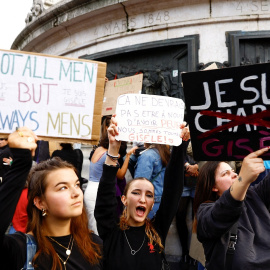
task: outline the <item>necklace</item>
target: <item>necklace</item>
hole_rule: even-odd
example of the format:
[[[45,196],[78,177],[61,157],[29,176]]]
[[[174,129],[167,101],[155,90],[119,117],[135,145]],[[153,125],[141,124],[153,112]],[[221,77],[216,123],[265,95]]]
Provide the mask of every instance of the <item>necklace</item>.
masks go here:
[[[140,250],[142,247],[145,241],[145,237],[144,235],[144,239],[139,249],[137,250],[133,250],[130,244],[126,235],[126,233],[124,229],[124,234],[126,239],[131,251],[131,255],[135,255],[139,250],[140,252]]]
[[[72,235],[71,235],[69,243],[67,249],[66,247],[62,245],[54,239],[49,236],[47,237],[49,238],[60,246],[66,249],[66,255],[68,255],[68,257],[71,253],[71,251],[72,247],[71,249],[69,248],[71,243],[72,238],[73,239]],[[73,242],[72,243],[73,245]]]
[[[65,261],[61,258],[57,252],[56,253],[58,257],[63,264],[64,265],[64,269],[66,270],[66,265],[69,258],[71,254],[72,249],[74,241],[74,239],[71,235],[72,241],[70,251],[70,252]]]

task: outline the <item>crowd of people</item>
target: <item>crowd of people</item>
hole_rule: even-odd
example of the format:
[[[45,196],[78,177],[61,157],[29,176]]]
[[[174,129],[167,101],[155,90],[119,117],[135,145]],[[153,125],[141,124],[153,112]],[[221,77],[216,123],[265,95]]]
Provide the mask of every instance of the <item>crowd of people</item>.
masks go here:
[[[225,269],[269,269],[270,263],[270,238],[269,234],[270,222],[270,177],[265,172],[266,162],[261,158],[270,148],[264,148],[245,156],[238,174],[227,162],[219,161],[200,162],[193,159],[189,130],[184,123],[180,126],[183,143],[179,146],[171,147],[159,144],[148,144],[127,148],[127,143],[114,139],[118,133],[116,117],[105,117],[101,125],[101,139],[90,155],[89,178],[85,181],[82,175],[83,153],[68,143],[61,143],[61,150],[57,150],[43,160],[36,158],[39,141],[36,135],[26,127],[21,127],[0,141],[5,154],[1,159],[0,208],[0,249],[1,269],[62,269],[66,270],[85,269],[148,269],[170,269],[165,252],[166,238],[174,216],[182,249],[181,269]],[[189,227],[186,221],[190,204],[192,209],[193,232],[204,258],[197,263],[197,257],[191,252]],[[126,176],[128,168],[134,179],[127,181]]]

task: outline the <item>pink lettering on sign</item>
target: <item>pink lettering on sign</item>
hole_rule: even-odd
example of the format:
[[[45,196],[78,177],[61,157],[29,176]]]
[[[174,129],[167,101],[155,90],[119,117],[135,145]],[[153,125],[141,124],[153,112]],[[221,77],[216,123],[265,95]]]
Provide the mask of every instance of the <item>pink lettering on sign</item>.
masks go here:
[[[129,141],[145,142],[148,143],[169,143],[173,144],[173,141],[175,141],[171,138],[165,137],[167,136],[157,135],[140,134],[136,134],[132,133],[130,134],[129,135]]]
[[[49,104],[50,94],[50,87],[53,86],[59,86],[56,84],[46,84],[48,83],[39,84],[38,86],[32,83],[31,86],[27,85],[26,83],[20,82],[18,84],[18,101],[21,102],[28,102],[32,100],[33,100],[34,103],[40,103],[44,92],[45,92],[46,103]]]
[[[217,157],[224,155],[226,152],[226,156],[239,159],[243,159],[244,157],[250,153],[258,149],[254,149],[249,145],[251,144],[251,140],[247,138],[242,138],[235,141],[228,141],[227,143],[223,143],[219,139],[213,138],[210,139],[208,139],[202,143],[202,149],[205,155],[212,157],[219,158]],[[270,138],[270,136],[267,136],[260,139],[260,144],[261,148],[263,148],[269,146]],[[262,156],[270,156],[270,153],[266,153]],[[242,153],[244,153],[239,155],[239,151],[240,149]],[[268,141],[268,146],[267,144]]]

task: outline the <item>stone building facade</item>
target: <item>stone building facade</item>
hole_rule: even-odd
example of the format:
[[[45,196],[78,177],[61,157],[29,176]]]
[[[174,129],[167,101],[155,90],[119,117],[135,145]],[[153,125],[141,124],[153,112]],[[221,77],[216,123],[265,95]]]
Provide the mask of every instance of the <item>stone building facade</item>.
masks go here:
[[[253,63],[267,62],[269,58],[270,0],[240,0],[236,1],[224,0],[158,0],[61,0],[33,0],[33,6],[26,19],[26,26],[13,43],[12,49],[55,55],[104,61],[108,63],[107,74],[108,79],[119,78],[136,74],[141,72],[147,75],[148,81],[154,85],[152,93],[184,98],[181,86],[181,72],[192,71],[201,69],[213,62],[217,62],[220,67],[232,66]],[[162,91],[161,82],[163,77],[166,83],[166,91]]]
[[[76,58],[82,58],[107,62],[107,77],[111,79],[129,76],[142,72],[145,80],[144,87],[149,84],[153,86],[151,90],[143,88],[143,92],[184,98],[181,83],[181,72],[193,71],[203,69],[212,62],[216,62],[220,68],[256,63],[266,62],[270,61],[270,0],[154,0],[33,0],[33,6],[26,19],[26,26],[13,42],[12,49],[54,55]],[[168,252],[172,254],[179,254],[179,248],[174,247]],[[162,83],[166,85],[165,90],[162,90]]]

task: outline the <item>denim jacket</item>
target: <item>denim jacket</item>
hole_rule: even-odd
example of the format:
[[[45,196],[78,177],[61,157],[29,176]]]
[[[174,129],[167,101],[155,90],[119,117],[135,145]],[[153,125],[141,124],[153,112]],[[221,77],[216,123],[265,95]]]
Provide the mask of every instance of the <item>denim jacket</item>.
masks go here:
[[[153,184],[155,189],[155,202],[160,202],[163,190],[164,180],[164,176],[166,167],[162,166],[162,163],[158,150],[154,148],[148,148],[148,149],[141,153],[141,154],[138,158],[137,163],[135,169],[135,173],[134,178],[141,177],[147,178],[149,180],[154,183]]]

